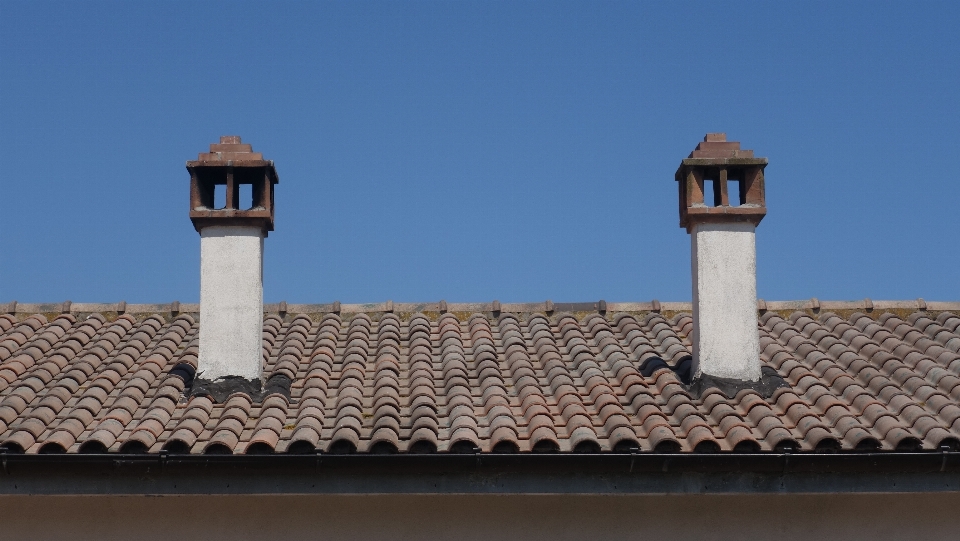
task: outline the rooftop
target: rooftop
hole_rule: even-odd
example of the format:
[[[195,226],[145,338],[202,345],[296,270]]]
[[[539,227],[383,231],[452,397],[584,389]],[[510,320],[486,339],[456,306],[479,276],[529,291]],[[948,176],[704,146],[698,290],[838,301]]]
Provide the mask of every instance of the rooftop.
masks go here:
[[[771,384],[767,390],[742,390],[730,397],[717,387],[693,388],[687,385],[692,321],[685,303],[536,303],[315,305],[267,304],[263,326],[264,388],[219,394],[194,374],[197,358],[198,305],[185,304],[150,305],[57,303],[0,305],[0,399],[0,445],[9,453],[285,454],[476,453],[648,453],[913,452],[960,447],[960,303],[897,301],[811,301],[759,302],[761,358]]]

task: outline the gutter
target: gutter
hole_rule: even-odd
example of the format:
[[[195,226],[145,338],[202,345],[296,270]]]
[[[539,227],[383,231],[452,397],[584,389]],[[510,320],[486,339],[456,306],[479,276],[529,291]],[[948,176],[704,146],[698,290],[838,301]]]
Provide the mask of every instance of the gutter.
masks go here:
[[[950,492],[960,493],[960,452],[946,450],[938,452],[841,453],[675,454],[637,453],[567,454],[498,454],[290,455],[284,454],[256,455],[83,454],[31,455],[0,453],[0,495],[59,494],[115,495],[248,494],[730,494],[763,493],[776,494]]]

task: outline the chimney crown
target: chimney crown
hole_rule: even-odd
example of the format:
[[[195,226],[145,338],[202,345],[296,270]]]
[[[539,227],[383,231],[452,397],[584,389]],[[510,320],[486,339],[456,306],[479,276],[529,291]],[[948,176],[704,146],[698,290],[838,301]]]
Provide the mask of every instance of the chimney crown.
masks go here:
[[[715,223],[748,222],[757,226],[766,213],[764,186],[764,169],[768,163],[768,159],[755,157],[752,150],[740,149],[740,142],[726,141],[726,133],[707,133],[704,138],[681,164],[674,177],[679,186],[680,226],[690,231],[696,223]],[[729,185],[732,181],[737,183],[739,196],[731,202],[729,194]],[[705,200],[705,182],[713,182],[713,198],[709,201]]]
[[[204,227],[212,225],[239,225],[260,227],[265,235],[274,229],[274,187],[279,181],[273,162],[269,160],[264,160],[261,153],[253,152],[251,145],[242,143],[240,136],[221,136],[219,143],[211,143],[209,153],[199,153],[197,161],[187,161],[186,167],[190,174],[191,185],[190,217],[198,233]],[[214,203],[216,186],[226,186],[226,199],[224,207],[216,208]],[[252,200],[249,207],[240,201],[240,185],[252,185]]]

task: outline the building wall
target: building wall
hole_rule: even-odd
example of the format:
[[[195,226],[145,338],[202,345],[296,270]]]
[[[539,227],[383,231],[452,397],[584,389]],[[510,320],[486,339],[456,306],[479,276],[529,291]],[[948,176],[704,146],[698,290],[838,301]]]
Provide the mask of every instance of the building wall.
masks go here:
[[[732,539],[776,539],[780,541],[822,539],[916,539],[931,540],[960,538],[960,493],[941,494],[853,495],[537,496],[495,495],[265,496],[0,496],[0,539],[202,540],[351,539],[455,539],[459,541],[500,539],[545,540],[626,539],[694,539],[698,541]]]

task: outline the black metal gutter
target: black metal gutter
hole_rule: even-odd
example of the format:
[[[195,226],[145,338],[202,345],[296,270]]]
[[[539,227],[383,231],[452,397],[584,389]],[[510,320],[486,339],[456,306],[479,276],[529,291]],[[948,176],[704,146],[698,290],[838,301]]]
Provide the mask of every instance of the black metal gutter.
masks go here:
[[[517,454],[273,455],[76,454],[34,455],[0,453],[0,494],[371,494],[376,493],[575,494],[794,493],[960,492],[960,452],[934,452],[844,453],[672,454],[634,453],[576,454]]]

